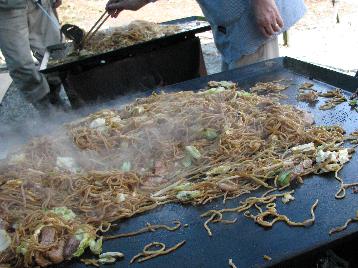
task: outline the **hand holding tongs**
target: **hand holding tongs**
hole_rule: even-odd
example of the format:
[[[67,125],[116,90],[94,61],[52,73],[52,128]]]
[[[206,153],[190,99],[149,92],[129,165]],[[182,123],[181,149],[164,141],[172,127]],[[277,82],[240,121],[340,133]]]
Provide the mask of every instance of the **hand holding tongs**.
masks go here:
[[[84,44],[93,38],[93,37],[101,27],[107,20],[111,15],[107,13],[107,11],[106,10],[96,22],[90,30],[84,37],[80,43],[75,47],[79,50],[81,50],[84,46]]]

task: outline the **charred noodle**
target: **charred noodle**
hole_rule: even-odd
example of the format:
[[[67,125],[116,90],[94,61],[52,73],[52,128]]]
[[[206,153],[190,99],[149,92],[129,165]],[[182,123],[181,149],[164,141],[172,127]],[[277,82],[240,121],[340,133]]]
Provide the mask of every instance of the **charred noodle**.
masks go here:
[[[170,202],[179,202],[197,205],[204,204],[220,197],[227,199],[234,198],[262,187],[270,190],[274,180],[279,188],[286,187],[294,180],[301,181],[304,176],[313,173],[336,172],[349,160],[353,151],[342,147],[345,138],[343,129],[337,126],[313,126],[313,120],[308,114],[292,106],[280,104],[270,98],[238,90],[235,84],[228,82],[210,82],[208,89],[195,93],[190,91],[184,92],[155,94],[137,101],[119,110],[104,110],[67,125],[62,133],[33,140],[21,150],[13,153],[0,163],[0,201],[1,229],[5,230],[11,239],[11,247],[1,253],[0,260],[4,263],[11,262],[15,265],[28,267],[36,265],[45,266],[82,254],[83,250],[89,247],[97,256],[100,251],[102,240],[98,235],[109,229],[111,222],[125,219]],[[282,198],[284,194],[274,194],[270,191],[266,196],[249,198],[237,208],[211,211],[204,215],[210,219],[206,224],[218,222],[231,223],[235,221],[223,220],[223,212],[243,212],[257,208],[259,215],[253,216],[257,222],[265,211],[261,206],[271,204],[278,198]],[[274,82],[265,87],[262,83],[256,86],[253,91],[269,90],[273,92],[284,90],[286,86],[281,85],[276,88]],[[287,219],[273,211],[273,205],[268,205],[275,217],[290,223]],[[149,226],[141,231],[151,231]]]

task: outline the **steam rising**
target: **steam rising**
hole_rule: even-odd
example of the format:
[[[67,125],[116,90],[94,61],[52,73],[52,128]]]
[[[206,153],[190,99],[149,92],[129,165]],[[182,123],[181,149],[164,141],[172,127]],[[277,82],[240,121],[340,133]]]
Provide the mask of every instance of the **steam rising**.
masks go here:
[[[116,99],[106,103],[95,104],[89,105],[80,109],[67,112],[59,111],[54,108],[45,119],[34,112],[29,112],[27,116],[23,116],[14,119],[8,118],[4,115],[1,117],[5,117],[4,123],[0,121],[0,160],[5,158],[8,154],[18,150],[21,146],[25,144],[30,140],[36,137],[47,136],[52,135],[50,136],[58,137],[66,133],[62,125],[78,119],[96,111],[107,108],[119,108],[127,103],[132,101],[140,96],[143,96],[143,93],[138,93]],[[5,107],[10,109],[14,109],[17,107]]]
[[[207,146],[206,154],[210,154],[211,148],[210,144],[213,136],[217,136],[216,129],[224,129],[229,126],[227,120],[236,122],[236,113],[230,110],[230,117],[222,106],[219,99],[215,107],[210,107],[210,98],[223,98],[216,94],[216,90],[221,91],[236,85],[230,83],[221,88],[216,85],[208,91],[194,95],[190,93],[154,95],[144,99],[137,99],[133,104],[122,107],[121,106],[135,99],[138,95],[122,98],[107,104],[89,107],[67,114],[55,112],[51,115],[51,120],[45,123],[37,121],[27,122],[20,127],[15,136],[10,127],[5,135],[6,142],[12,145],[8,160],[29,168],[46,172],[54,170],[64,170],[74,173],[95,170],[99,171],[118,170],[126,171],[135,170],[138,175],[142,175],[147,177],[149,185],[156,185],[175,178],[184,171],[190,173],[193,167],[191,163],[201,158],[201,154],[195,147]],[[32,140],[24,149],[18,150],[19,145],[34,137],[41,136]],[[82,116],[95,110],[101,110],[86,117]],[[32,161],[25,161],[22,154],[26,155]],[[211,117],[203,120],[203,113]]]

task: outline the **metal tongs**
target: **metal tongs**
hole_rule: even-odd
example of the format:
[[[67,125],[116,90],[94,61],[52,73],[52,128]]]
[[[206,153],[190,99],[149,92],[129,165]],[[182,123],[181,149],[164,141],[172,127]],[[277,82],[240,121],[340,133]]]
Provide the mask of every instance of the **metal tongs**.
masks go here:
[[[60,30],[60,32],[64,34],[66,38],[67,38],[73,41],[74,43],[75,50],[79,51],[83,49],[85,43],[89,41],[93,37],[106,21],[110,16],[110,14],[107,14],[107,11],[104,11],[100,18],[99,18],[87,34],[85,34],[83,30],[79,27],[75,25],[71,24],[66,24],[61,27],[60,26],[59,22],[51,16],[43,6],[41,0],[33,0],[34,2],[42,11],[48,18],[54,26]]]
[[[87,42],[94,37],[94,36],[97,32],[107,20],[110,16],[105,10],[101,16],[92,27],[89,32],[85,35],[79,43],[76,43],[75,41],[75,47],[78,51],[82,50],[86,42]]]

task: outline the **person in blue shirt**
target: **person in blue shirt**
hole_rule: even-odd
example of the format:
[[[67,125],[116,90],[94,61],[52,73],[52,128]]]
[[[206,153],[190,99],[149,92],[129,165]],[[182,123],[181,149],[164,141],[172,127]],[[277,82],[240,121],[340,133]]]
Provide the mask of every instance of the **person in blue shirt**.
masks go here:
[[[299,19],[303,17],[306,11],[306,7],[303,0],[291,0],[289,1],[281,0],[197,0],[205,16],[211,25],[216,45],[222,56],[222,69],[223,71],[232,69],[249,64],[277,57],[279,56],[279,49],[277,35],[287,30],[295,24]],[[144,6],[157,0],[123,0],[119,2],[116,0],[109,0],[106,7],[109,13],[113,17],[117,17],[122,10],[138,10]]]

